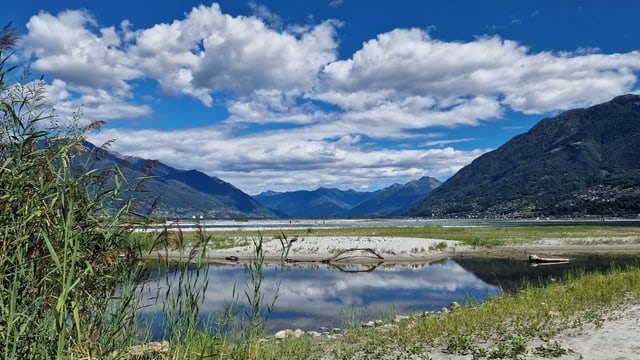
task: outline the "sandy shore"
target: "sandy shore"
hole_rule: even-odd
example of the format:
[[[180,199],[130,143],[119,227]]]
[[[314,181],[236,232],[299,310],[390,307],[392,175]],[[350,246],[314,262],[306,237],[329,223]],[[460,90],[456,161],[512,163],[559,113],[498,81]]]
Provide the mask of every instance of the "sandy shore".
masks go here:
[[[382,262],[391,264],[412,262],[417,263],[424,263],[454,256],[461,257],[486,257],[519,258],[525,259],[531,254],[543,256],[552,256],[570,254],[616,253],[640,253],[640,244],[632,237],[609,238],[605,240],[597,238],[561,239],[544,239],[522,244],[488,247],[475,247],[448,240],[423,238],[397,237],[382,237],[368,236],[364,237],[332,236],[323,237],[313,236],[301,236],[293,239],[286,258],[290,262],[308,262],[335,261],[356,264],[361,263]],[[207,260],[223,262],[248,261],[255,256],[254,244],[246,244],[220,250],[207,250]],[[268,239],[262,244],[266,262],[280,262],[287,248],[279,239]],[[162,256],[177,260],[187,258],[190,252],[189,249],[181,251],[159,252]],[[150,257],[158,256],[151,253]]]
[[[601,327],[590,325],[583,328],[566,330],[551,340],[560,343],[563,349],[569,349],[568,353],[554,358],[561,360],[640,360],[640,332],[637,327],[640,322],[640,304],[629,304],[622,308],[612,311],[608,320],[603,323]],[[452,355],[439,352],[431,352],[428,357],[432,360],[472,360],[472,355]],[[541,360],[549,358],[536,355],[530,350],[543,344],[539,339],[528,344],[528,351],[526,355],[521,355],[517,359],[536,360]]]
[[[286,258],[288,262],[321,262],[332,261],[356,264],[379,263],[405,263],[409,262],[424,263],[448,257],[457,253],[472,252],[472,248],[462,245],[455,241],[419,238],[391,237],[356,237],[334,236],[324,237],[310,236],[293,238]],[[208,250],[206,257],[209,261],[222,262],[250,261],[255,255],[255,248],[253,244],[244,245],[220,250]],[[280,262],[286,251],[286,247],[279,239],[269,239],[263,243],[263,251],[266,262]],[[181,251],[173,250],[157,252],[163,256],[178,260],[188,257],[190,249]]]
[[[640,244],[633,238],[581,239],[545,239],[521,245],[514,245],[491,247],[472,247],[453,241],[437,239],[393,237],[301,237],[292,242],[287,259],[291,262],[319,262],[324,261],[354,263],[425,263],[453,256],[468,257],[497,257],[526,259],[530,254],[545,256],[594,253],[611,253],[640,254]],[[619,309],[613,311],[601,328],[591,327],[567,330],[555,338],[565,348],[572,350],[569,354],[564,355],[559,359],[610,359],[623,360],[640,359],[640,303],[634,300]],[[211,261],[228,262],[249,261],[255,254],[253,244],[221,250],[209,250],[206,257]],[[271,239],[263,244],[265,261],[282,261],[283,245],[278,239]],[[471,356],[458,356],[440,353],[429,354],[431,359],[471,359]],[[189,252],[175,251],[163,254],[175,259],[186,258]],[[529,352],[523,359],[542,359]]]

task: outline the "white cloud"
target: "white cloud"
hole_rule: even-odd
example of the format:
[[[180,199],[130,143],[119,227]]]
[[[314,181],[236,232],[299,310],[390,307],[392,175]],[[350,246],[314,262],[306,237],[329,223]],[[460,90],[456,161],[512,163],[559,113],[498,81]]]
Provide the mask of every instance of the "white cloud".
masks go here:
[[[45,12],[33,16],[26,25],[29,31],[25,39],[24,54],[34,57],[33,69],[77,87],[98,88],[120,91],[126,94],[131,88],[129,81],[146,78],[156,80],[163,92],[169,95],[190,95],[208,106],[212,105],[211,92],[219,91],[249,96],[257,89],[304,92],[312,86],[320,69],[336,58],[335,23],[327,21],[313,27],[299,28],[293,33],[271,29],[259,17],[234,17],[222,13],[217,3],[209,7],[197,6],[184,19],[156,25],[150,28],[132,31],[129,21],[122,21],[120,32],[113,27],[98,28],[96,20],[85,11],[69,10],[55,16]]]
[[[233,91],[241,94],[250,92],[255,89],[267,89],[274,88],[286,91],[296,89],[304,90],[313,85],[318,71],[335,58],[335,49],[337,45],[333,38],[334,28],[330,21],[321,24],[299,37],[285,33],[279,33],[269,29],[258,19],[244,19],[230,18],[221,33],[204,38],[203,45],[206,50],[199,68],[195,72],[197,84],[214,90]]]
[[[228,123],[255,123],[259,124],[278,123],[301,124],[309,124],[314,122],[321,118],[328,118],[328,115],[309,103],[302,105],[297,103],[299,97],[295,94],[289,94],[279,90],[271,89],[273,90],[256,90],[252,95],[229,101],[227,106],[230,116],[226,121]]]
[[[320,186],[361,189],[386,183],[403,183],[423,176],[446,177],[451,175],[487,150],[460,151],[450,147],[437,149],[404,149],[400,150],[376,148],[361,143],[360,137],[347,135],[333,140],[310,140],[306,137],[296,135],[303,130],[289,131],[275,131],[232,138],[222,126],[204,128],[167,131],[151,130],[128,130],[106,129],[91,135],[89,140],[99,144],[111,139],[117,139],[112,148],[120,153],[131,154],[152,159],[157,159],[181,169],[196,169],[221,178],[250,193],[256,193],[269,189],[275,190],[314,189]]]
[[[72,119],[74,114],[81,110],[82,114],[82,120],[89,122],[100,120],[127,119],[136,118],[151,115],[152,109],[146,105],[138,105],[131,103],[120,97],[116,96],[112,93],[102,89],[84,89],[82,94],[77,96],[73,95],[74,91],[64,81],[56,79],[51,84],[46,86],[47,96],[47,102],[56,109],[57,116],[61,119]]]
[[[51,77],[58,78],[75,85],[91,88],[113,88],[117,90],[128,92],[130,87],[127,81],[137,78],[142,74],[129,55],[123,51],[118,49],[121,45],[120,40],[113,27],[99,28],[100,35],[95,34],[87,28],[96,25],[95,20],[88,13],[81,11],[65,11],[56,16],[43,12],[32,17],[27,24],[28,33],[24,40],[24,50],[26,55],[35,57],[32,68]]]
[[[337,45],[335,38],[335,26],[330,20],[296,34],[271,29],[259,17],[234,17],[222,13],[218,5],[214,3],[211,7],[201,6],[195,8],[182,20],[176,20],[170,24],[159,24],[151,28],[140,31],[136,44],[131,50],[141,60],[141,66],[149,76],[159,81],[163,90],[169,94],[188,94],[196,97],[211,106],[211,98],[207,99],[207,94],[215,91],[228,92],[247,96],[259,89],[287,91],[304,91],[313,85],[319,70],[334,59]]]
[[[325,92],[318,92],[317,97],[348,109],[364,105],[353,99],[353,94],[358,94],[358,98],[378,99],[382,96],[397,103],[407,97],[413,96],[434,98],[440,101],[482,97],[497,99],[504,105],[525,113],[541,113],[601,102],[632,89],[637,80],[636,72],[640,69],[640,52],[607,55],[581,51],[557,54],[548,52],[530,53],[529,49],[513,41],[503,40],[498,37],[481,37],[469,42],[445,42],[434,39],[425,31],[418,29],[396,29],[369,41],[349,59],[332,62],[324,68]]]
[[[249,5],[254,12],[254,16],[262,20],[269,25],[274,28],[282,28],[283,26],[282,19],[276,14],[270,11],[268,7],[264,5],[260,5],[253,1],[249,1]]]

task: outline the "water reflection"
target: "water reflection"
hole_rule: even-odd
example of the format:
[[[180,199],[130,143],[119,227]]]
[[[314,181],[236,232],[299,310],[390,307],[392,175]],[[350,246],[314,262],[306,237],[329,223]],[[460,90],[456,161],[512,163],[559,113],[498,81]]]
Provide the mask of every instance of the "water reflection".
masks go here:
[[[506,292],[513,292],[520,289],[525,281],[535,287],[563,277],[569,272],[573,271],[596,272],[607,272],[613,267],[640,266],[640,258],[636,255],[620,255],[616,256],[600,255],[575,255],[568,257],[572,260],[567,263],[539,266],[530,266],[528,262],[514,259],[462,258],[454,260],[461,266],[468,271],[473,273],[486,283],[499,287]]]
[[[509,292],[519,289],[524,281],[535,284],[548,282],[551,278],[561,278],[566,272],[578,269],[589,271],[606,271],[612,266],[639,265],[638,256],[598,256],[573,256],[571,263],[551,266],[531,267],[525,260],[485,259],[449,259],[435,264],[394,267],[378,267],[372,271],[365,267],[350,267],[351,272],[323,265],[300,265],[281,267],[265,266],[262,286],[265,305],[271,302],[277,293],[277,302],[267,324],[267,331],[272,332],[286,328],[300,328],[304,330],[317,330],[321,327],[340,327],[345,314],[349,319],[353,316],[362,321],[378,319],[381,314],[400,313],[407,314],[448,307],[453,300],[463,304],[466,300],[481,301],[498,294],[502,291]],[[195,268],[191,268],[192,275],[199,275],[197,287],[201,288],[206,276],[208,283],[201,309],[203,315],[217,317],[233,300],[233,288],[237,289],[239,305],[248,305],[243,291],[251,292],[248,275],[242,265],[211,265],[197,274]],[[141,318],[153,321],[156,326],[154,334],[156,338],[161,337],[162,295],[166,286],[164,280],[167,270],[174,289],[179,275],[173,268],[155,268],[143,290],[144,302],[147,306],[140,313]]]
[[[285,267],[265,266],[263,285],[265,304],[269,303],[277,294],[277,302],[267,324],[267,331],[274,331],[285,328],[300,328],[304,330],[317,330],[323,326],[330,327],[341,326],[343,316],[356,316],[362,320],[376,319],[383,313],[411,313],[448,307],[452,301],[463,302],[468,299],[481,301],[500,292],[498,287],[487,283],[452,260],[447,260],[440,263],[422,266],[380,267],[371,272],[345,272],[325,265]],[[201,309],[204,315],[211,314],[215,316],[234,300],[232,296],[234,285],[238,290],[240,303],[246,305],[245,290],[250,292],[249,277],[241,265],[218,266],[212,265],[207,269],[209,282]],[[158,314],[162,311],[161,298],[156,303],[155,296],[163,293],[155,288],[164,286],[163,269],[157,268],[155,276],[145,286],[144,294],[146,307],[141,311],[141,317],[159,322]],[[175,275],[171,281],[177,281]]]

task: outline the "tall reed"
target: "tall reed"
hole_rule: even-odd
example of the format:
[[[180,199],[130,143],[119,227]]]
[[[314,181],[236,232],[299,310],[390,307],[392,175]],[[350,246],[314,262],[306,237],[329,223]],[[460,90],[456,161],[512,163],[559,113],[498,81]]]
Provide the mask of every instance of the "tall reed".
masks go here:
[[[94,357],[108,354],[135,341],[134,294],[118,285],[125,279],[135,280],[141,270],[136,261],[139,248],[130,240],[131,228],[122,220],[130,216],[134,202],[133,193],[125,188],[122,172],[117,168],[101,172],[84,166],[99,155],[88,151],[85,141],[86,133],[103,125],[99,122],[84,126],[80,125],[79,113],[63,122],[58,121],[55,111],[46,103],[45,85],[43,81],[30,81],[28,72],[18,79],[11,73],[17,68],[7,66],[16,42],[15,28],[7,25],[0,33],[0,229],[0,351],[5,359],[26,358],[63,358],[78,353]]]
[[[168,340],[177,353],[176,356],[185,357],[194,352],[194,348],[202,348],[203,344],[198,344],[198,340],[204,340],[214,336],[216,326],[211,317],[203,319],[200,307],[209,286],[208,265],[206,261],[206,251],[211,240],[211,235],[205,233],[203,225],[199,221],[196,225],[197,242],[191,242],[191,249],[186,249],[181,245],[185,243],[182,232],[178,226],[178,232],[163,231],[156,241],[162,244],[165,252],[161,264],[164,275],[161,279],[163,283],[156,288],[163,293],[157,297],[162,303],[162,320],[163,338]],[[170,261],[169,251],[172,245],[178,249],[181,255],[178,261]]]

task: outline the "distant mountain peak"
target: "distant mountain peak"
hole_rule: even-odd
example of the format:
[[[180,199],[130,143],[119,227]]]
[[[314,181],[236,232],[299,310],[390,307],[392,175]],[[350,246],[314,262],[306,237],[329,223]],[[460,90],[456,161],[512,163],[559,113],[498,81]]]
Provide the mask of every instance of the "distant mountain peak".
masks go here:
[[[411,207],[423,198],[430,191],[441,183],[433,178],[425,177],[418,180],[411,181],[404,185],[394,184],[386,188],[373,192],[365,192],[321,187],[315,190],[302,190],[278,193],[267,191],[255,196],[256,199],[266,205],[291,217],[313,218],[332,217],[336,218],[345,217],[382,217],[397,216]]]

